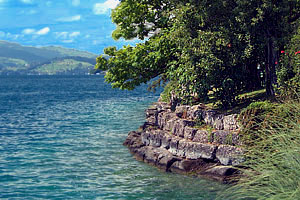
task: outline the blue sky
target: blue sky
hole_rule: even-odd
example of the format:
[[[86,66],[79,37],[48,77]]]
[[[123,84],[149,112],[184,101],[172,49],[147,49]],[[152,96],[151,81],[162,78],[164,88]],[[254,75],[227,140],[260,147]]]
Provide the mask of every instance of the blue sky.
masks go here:
[[[0,40],[10,41],[32,46],[42,46],[55,45],[89,51],[97,54],[101,54],[106,46],[116,46],[120,47],[126,44],[134,44],[138,41],[114,41],[111,37],[111,32],[115,29],[115,25],[111,22],[110,15],[111,9],[115,8],[119,2],[118,0],[0,0]]]

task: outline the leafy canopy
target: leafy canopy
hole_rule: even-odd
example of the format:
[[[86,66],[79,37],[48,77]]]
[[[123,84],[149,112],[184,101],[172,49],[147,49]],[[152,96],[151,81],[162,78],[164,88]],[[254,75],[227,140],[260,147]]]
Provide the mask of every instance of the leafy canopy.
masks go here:
[[[145,83],[156,77],[160,78],[151,84],[153,88],[168,81],[172,83],[172,91],[181,99],[188,103],[194,98],[207,99],[209,92],[226,107],[235,104],[235,95],[244,90],[254,89],[261,86],[263,82],[259,77],[258,64],[264,65],[265,84],[271,96],[275,77],[275,62],[277,58],[276,53],[290,38],[295,28],[293,22],[299,18],[299,0],[278,1],[220,0],[207,0],[203,1],[195,0],[180,1],[176,0],[122,0],[118,6],[112,13],[112,21],[118,26],[111,36],[116,39],[123,38],[127,39],[138,38],[145,41],[133,47],[128,45],[118,50],[114,47],[105,48],[104,53],[110,56],[108,60],[101,56],[97,60],[96,68],[106,71],[106,81],[111,83],[113,87],[130,90],[141,84]]]

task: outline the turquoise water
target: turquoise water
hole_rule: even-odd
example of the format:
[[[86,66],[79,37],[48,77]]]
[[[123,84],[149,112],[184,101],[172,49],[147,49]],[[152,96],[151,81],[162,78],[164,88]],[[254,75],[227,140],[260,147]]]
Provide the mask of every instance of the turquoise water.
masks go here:
[[[147,93],[145,86],[130,92],[111,89],[109,85],[105,84],[102,76],[24,76],[16,77],[0,76],[0,199],[112,199],[210,199],[214,199],[218,191],[224,190],[225,186],[218,183],[197,178],[162,172],[153,167],[135,160],[122,144],[129,131],[137,129],[144,121],[144,110],[153,102],[157,100],[158,94]]]

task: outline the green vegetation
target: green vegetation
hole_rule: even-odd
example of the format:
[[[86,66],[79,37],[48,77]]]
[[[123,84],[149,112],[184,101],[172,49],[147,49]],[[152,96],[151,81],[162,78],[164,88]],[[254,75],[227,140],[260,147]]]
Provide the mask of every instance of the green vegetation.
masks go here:
[[[25,61],[20,59],[8,58],[4,57],[0,57],[0,73],[6,70],[7,71],[17,71],[19,69],[25,69],[30,65]]]
[[[223,194],[219,199],[295,199],[300,197],[300,120],[300,105],[299,101],[300,83],[300,0],[279,1],[220,0],[210,1],[202,1],[194,0],[182,1],[174,0],[142,1],[122,0],[112,14],[112,20],[117,26],[112,36],[116,39],[123,38],[127,39],[138,38],[145,41],[135,46],[125,46],[120,49],[109,47],[103,51],[111,58],[98,57],[95,69],[106,71],[106,81],[112,84],[112,87],[131,90],[143,83],[154,80],[150,86],[151,90],[161,86],[165,87],[161,97],[163,101],[171,102],[174,97],[179,99],[181,104],[192,104],[196,102],[206,103],[207,107],[222,109],[226,112],[241,113],[239,117],[242,124],[241,132],[246,156],[246,161],[241,169],[244,175],[237,185],[230,188],[228,193]],[[232,135],[225,139],[228,143],[232,142]],[[203,127],[201,119],[197,125]]]
[[[91,53],[77,50],[51,46],[52,47],[32,47],[24,46],[14,43],[4,41],[0,41],[0,74],[10,75],[13,74],[17,75],[20,74],[84,74],[88,73],[90,69],[92,69],[96,62],[96,55]]]
[[[276,87],[276,67],[279,61],[279,52],[291,47],[287,45],[297,46],[297,30],[299,26],[299,18],[300,6],[298,0],[282,1],[250,1],[246,0],[236,1],[231,0],[199,1],[194,0],[182,1],[161,0],[157,1],[139,1],[123,0],[112,13],[112,20],[118,26],[112,35],[116,39],[122,38],[129,39],[136,38],[143,39],[148,38],[142,43],[138,44],[134,47],[126,46],[118,50],[114,47],[108,47],[103,52],[111,57],[107,60],[101,56],[97,60],[96,69],[106,70],[106,81],[111,83],[113,87],[130,90],[157,77],[152,84],[151,89],[169,82],[167,91],[172,91],[184,103],[191,103],[196,99],[200,101],[209,100],[212,96],[215,101],[220,102],[222,106],[228,108],[236,105],[238,94],[264,88],[268,97],[275,97],[274,85]],[[296,76],[289,73],[288,79]]]
[[[291,200],[298,199],[300,195],[300,135],[300,100],[288,101],[282,104],[273,104],[269,102],[259,102],[248,107],[245,112],[252,110],[259,110],[260,114],[256,117],[249,117],[256,122],[251,126],[245,127],[245,135],[244,140],[247,160],[243,165],[247,168],[242,168],[244,175],[235,186],[231,187],[227,192],[220,194],[219,199],[280,199]]]
[[[95,54],[89,53],[91,52],[82,51],[74,49],[69,49],[57,46],[49,46],[45,47],[41,47],[41,49],[43,49],[57,52],[61,54],[62,55],[66,55],[76,57],[81,57],[90,58],[94,59],[95,58]]]
[[[94,67],[89,63],[83,62],[82,62],[71,59],[62,59],[64,60],[60,60],[54,61],[48,64],[44,64],[36,68],[34,71],[40,74],[46,74],[50,75],[57,74],[68,74],[72,73],[77,74],[84,74],[88,72],[90,68]]]

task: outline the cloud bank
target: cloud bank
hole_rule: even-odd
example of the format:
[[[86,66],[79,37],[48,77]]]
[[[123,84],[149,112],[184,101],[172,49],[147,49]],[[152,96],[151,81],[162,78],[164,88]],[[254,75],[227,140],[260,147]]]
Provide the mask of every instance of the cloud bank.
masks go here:
[[[113,9],[119,4],[119,0],[107,0],[106,2],[102,3],[98,3],[94,4],[93,11],[94,14],[97,15],[105,14],[110,10],[108,9]]]

